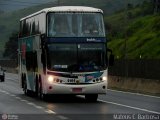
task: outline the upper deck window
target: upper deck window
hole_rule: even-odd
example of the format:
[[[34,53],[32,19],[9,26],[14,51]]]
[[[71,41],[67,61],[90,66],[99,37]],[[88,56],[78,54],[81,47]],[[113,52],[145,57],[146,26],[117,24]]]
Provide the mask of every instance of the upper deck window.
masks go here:
[[[103,17],[101,13],[66,13],[62,12],[64,13],[49,13],[47,18],[48,20],[48,37],[105,37],[104,25],[103,21]]]

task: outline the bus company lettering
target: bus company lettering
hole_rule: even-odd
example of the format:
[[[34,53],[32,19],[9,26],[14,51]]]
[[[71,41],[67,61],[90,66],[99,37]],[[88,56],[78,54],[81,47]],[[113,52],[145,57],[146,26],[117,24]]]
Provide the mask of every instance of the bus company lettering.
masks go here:
[[[98,40],[94,38],[87,38],[87,42],[100,42],[102,40]]]
[[[87,76],[87,80],[88,78],[89,80],[94,78],[94,76]]]

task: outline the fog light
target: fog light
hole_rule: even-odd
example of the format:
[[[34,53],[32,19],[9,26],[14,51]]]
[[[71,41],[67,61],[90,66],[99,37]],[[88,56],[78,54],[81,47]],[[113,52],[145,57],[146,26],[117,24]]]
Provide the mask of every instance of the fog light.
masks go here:
[[[58,79],[54,78],[54,82],[56,82],[56,80]]]
[[[104,75],[102,79],[104,80],[107,80],[107,77],[105,76]]]
[[[96,81],[98,82],[99,80],[97,77]]]
[[[48,76],[48,82],[51,83],[52,83],[54,78],[52,77],[54,76]]]
[[[56,80],[57,84],[60,80],[58,79]]]
[[[52,86],[49,86],[49,89],[52,89]]]

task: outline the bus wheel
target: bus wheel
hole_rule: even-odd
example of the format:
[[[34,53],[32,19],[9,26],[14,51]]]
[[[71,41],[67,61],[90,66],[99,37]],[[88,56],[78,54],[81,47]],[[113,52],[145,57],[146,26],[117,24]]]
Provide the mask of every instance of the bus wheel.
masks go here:
[[[43,97],[42,88],[41,77],[39,77],[38,88],[38,96],[41,100]]]
[[[23,90],[25,95],[29,95],[29,90],[28,92],[27,85],[26,76],[24,74],[23,79]]]
[[[25,80],[24,82],[24,88],[23,88],[25,96],[26,95],[28,95],[27,84]]]
[[[24,90],[24,76],[22,72],[21,77],[21,86]]]
[[[4,82],[5,79],[4,76],[1,78],[1,82]]]
[[[48,101],[48,95],[43,93],[41,95],[41,99],[45,101]]]
[[[88,102],[96,102],[98,97],[98,94],[87,94],[86,93],[85,98]]]
[[[36,79],[35,82],[36,80],[35,89],[35,96],[37,97],[39,93],[39,89],[38,91],[39,87],[39,83],[38,78],[36,75]]]

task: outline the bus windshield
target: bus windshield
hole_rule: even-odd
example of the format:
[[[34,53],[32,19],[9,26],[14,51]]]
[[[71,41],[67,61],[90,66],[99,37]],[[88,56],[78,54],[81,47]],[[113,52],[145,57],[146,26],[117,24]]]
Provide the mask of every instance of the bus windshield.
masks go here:
[[[49,13],[47,18],[48,20],[48,34],[47,32],[48,37],[105,37],[104,25],[103,21],[103,17],[101,13],[66,13],[62,12],[64,13]]]
[[[105,45],[102,43],[94,43],[90,44],[90,43],[75,44],[57,43],[59,44],[55,43],[53,44],[49,44],[48,47],[48,65],[47,65],[49,70],[65,72],[87,72],[104,70],[105,68],[106,63],[105,56],[106,56],[105,49]]]

